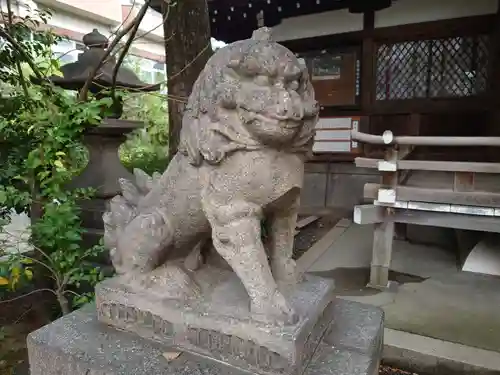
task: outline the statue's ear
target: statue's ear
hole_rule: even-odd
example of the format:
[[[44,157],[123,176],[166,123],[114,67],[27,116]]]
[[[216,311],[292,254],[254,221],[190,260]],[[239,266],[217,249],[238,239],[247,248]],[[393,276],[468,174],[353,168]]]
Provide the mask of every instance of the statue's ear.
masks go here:
[[[190,164],[197,166],[201,164],[202,160],[199,147],[199,119],[193,117],[185,114],[183,120],[183,125],[181,129],[181,142],[179,147],[179,151],[188,157]]]
[[[307,66],[306,62],[304,58],[298,58],[298,61],[300,65],[301,69],[307,71]]]

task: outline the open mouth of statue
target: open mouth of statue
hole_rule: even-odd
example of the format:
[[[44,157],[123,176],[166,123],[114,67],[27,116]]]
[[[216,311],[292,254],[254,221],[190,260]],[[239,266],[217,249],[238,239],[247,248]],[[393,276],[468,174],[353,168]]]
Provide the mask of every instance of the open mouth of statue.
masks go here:
[[[239,108],[244,111],[248,115],[246,117],[254,121],[258,121],[271,126],[275,127],[279,127],[289,129],[295,129],[301,126],[303,114],[294,114],[293,116],[280,114],[273,111],[263,111],[257,112],[242,106]]]
[[[282,116],[277,114],[259,113],[254,113],[254,119],[261,122],[270,124],[274,126],[289,129],[294,129],[300,127],[301,123],[298,119],[291,118],[288,116]]]

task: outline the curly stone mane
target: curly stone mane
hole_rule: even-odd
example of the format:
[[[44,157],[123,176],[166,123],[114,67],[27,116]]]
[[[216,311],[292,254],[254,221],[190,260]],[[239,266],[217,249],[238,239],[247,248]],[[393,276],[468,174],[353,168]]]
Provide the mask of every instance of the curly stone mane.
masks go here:
[[[199,165],[204,161],[213,164],[219,164],[229,153],[239,150],[255,150],[264,147],[261,140],[257,139],[248,128],[243,120],[233,121],[225,120],[220,114],[220,109],[236,111],[238,104],[237,96],[241,94],[242,83],[246,78],[259,75],[271,76],[279,74],[295,74],[298,85],[295,94],[303,109],[303,115],[299,129],[290,142],[286,142],[286,151],[295,153],[310,154],[315,124],[318,112],[317,103],[314,99],[314,93],[305,64],[301,63],[292,52],[280,44],[270,41],[269,32],[261,29],[256,31],[251,39],[236,42],[218,50],[209,60],[194,85],[183,118],[179,151],[188,157],[192,165]],[[264,108],[253,108],[254,113],[264,112]]]

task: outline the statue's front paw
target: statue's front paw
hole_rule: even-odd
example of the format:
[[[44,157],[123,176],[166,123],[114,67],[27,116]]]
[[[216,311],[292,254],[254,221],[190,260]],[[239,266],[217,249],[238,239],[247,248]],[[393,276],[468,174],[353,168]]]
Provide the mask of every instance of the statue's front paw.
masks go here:
[[[255,299],[252,303],[251,310],[254,319],[267,323],[275,323],[287,325],[292,325],[298,322],[299,317],[292,307],[288,303],[283,295],[279,290],[275,290],[271,297]]]

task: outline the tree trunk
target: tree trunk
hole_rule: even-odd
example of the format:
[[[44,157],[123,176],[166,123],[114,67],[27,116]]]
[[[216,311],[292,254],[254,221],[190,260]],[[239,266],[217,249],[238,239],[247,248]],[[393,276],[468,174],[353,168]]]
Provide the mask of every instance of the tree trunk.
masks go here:
[[[179,140],[183,113],[187,99],[198,76],[212,53],[210,41],[210,29],[208,9],[206,0],[184,0],[176,2],[168,11],[167,1],[164,2],[162,12],[164,17],[168,12],[168,18],[164,24],[164,35],[166,46],[166,60],[168,83],[169,133],[169,158],[173,157],[177,151]]]
[[[61,309],[63,315],[67,315],[72,312],[69,306],[69,303],[67,299],[63,294],[63,292],[58,291],[57,294],[57,299]]]

